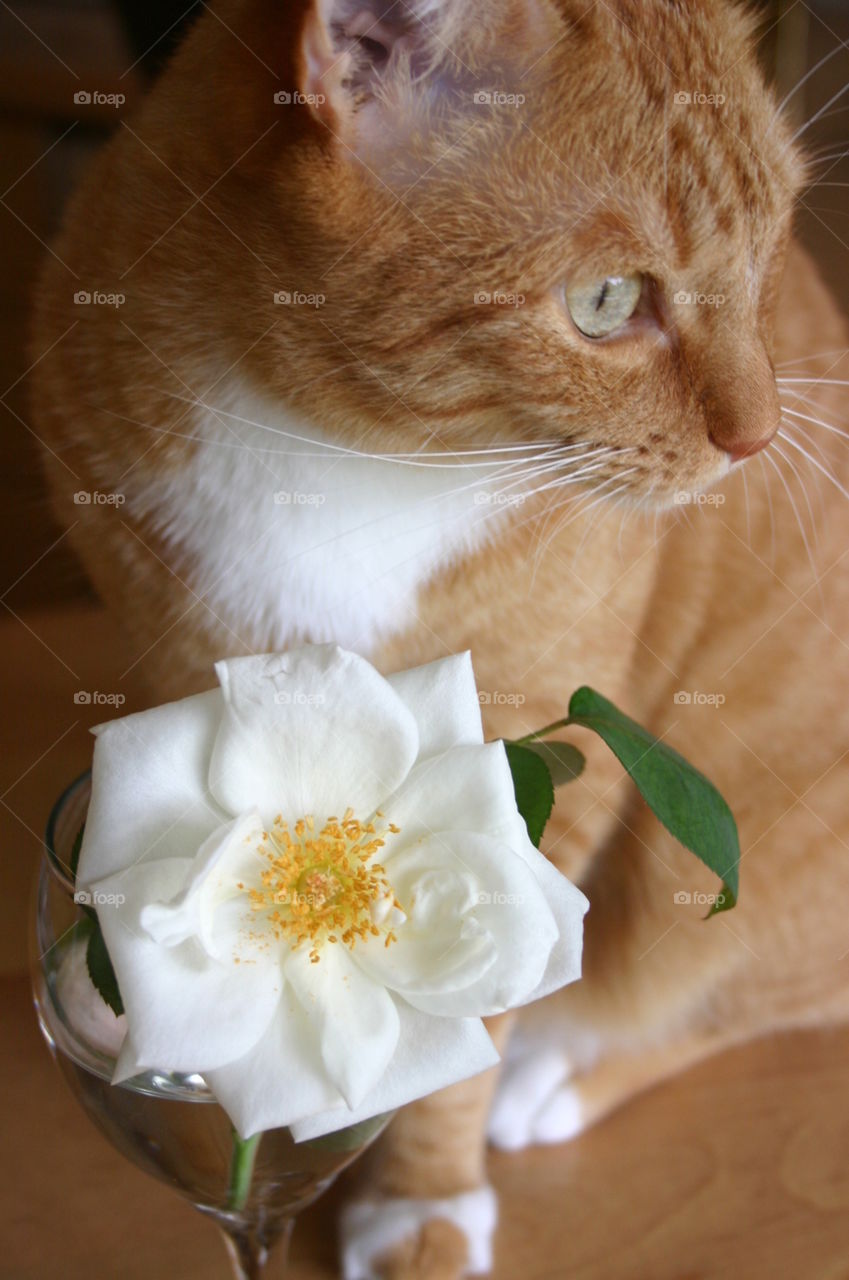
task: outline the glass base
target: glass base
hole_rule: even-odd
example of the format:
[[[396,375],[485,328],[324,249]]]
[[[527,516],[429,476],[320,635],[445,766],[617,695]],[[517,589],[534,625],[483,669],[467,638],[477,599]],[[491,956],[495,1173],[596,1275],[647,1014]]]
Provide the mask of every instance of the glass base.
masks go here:
[[[246,1225],[226,1224],[222,1215],[211,1215],[215,1218],[222,1233],[235,1280],[281,1280],[285,1273],[290,1241],[294,1222],[293,1218],[276,1219],[273,1223]]]

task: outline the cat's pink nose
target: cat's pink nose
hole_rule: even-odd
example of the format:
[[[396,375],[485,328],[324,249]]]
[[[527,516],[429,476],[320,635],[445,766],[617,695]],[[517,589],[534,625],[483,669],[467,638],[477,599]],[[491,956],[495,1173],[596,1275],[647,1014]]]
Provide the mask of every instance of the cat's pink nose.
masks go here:
[[[774,438],[778,428],[752,441],[736,441],[726,444],[717,439],[712,434],[711,439],[716,446],[724,450],[729,456],[733,464],[752,457],[768,446]]]

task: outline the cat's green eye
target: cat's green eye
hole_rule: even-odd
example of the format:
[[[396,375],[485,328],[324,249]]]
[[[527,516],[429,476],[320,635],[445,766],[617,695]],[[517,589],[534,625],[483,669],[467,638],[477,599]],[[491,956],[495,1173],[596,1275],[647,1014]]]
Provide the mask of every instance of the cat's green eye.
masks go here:
[[[565,291],[566,304],[574,323],[581,333],[590,338],[604,337],[616,331],[632,317],[639,303],[643,288],[643,277],[639,272],[617,276],[612,276],[591,284],[579,284],[567,287]]]

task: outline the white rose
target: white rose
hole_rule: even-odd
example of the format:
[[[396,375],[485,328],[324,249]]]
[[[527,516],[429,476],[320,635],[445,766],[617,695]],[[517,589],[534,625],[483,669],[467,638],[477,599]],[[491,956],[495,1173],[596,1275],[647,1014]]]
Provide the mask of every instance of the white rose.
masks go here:
[[[543,995],[579,977],[585,898],[533,848],[516,806],[504,745],[483,743],[478,696],[468,653],[384,679],[367,661],[331,645],[218,663],[219,689],[105,724],[96,731],[92,796],[79,863],[78,886],[112,896],[97,912],[123,998],[128,1029],[114,1077],[116,1083],[147,1069],[201,1073],[243,1137],[268,1127],[291,1126],[297,1138],[312,1137],[400,1105],[492,1066],[498,1057],[480,1019]]]

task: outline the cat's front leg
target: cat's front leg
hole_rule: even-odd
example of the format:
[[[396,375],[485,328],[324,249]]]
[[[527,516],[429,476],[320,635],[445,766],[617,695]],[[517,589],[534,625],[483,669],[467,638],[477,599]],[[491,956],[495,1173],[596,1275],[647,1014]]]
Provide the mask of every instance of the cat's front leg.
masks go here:
[[[486,1180],[486,1126],[498,1076],[498,1067],[414,1103],[400,1111],[375,1153],[367,1183],[358,1199],[344,1209],[341,1227],[342,1267],[344,1280],[459,1280],[461,1276],[486,1274],[490,1270],[497,1213],[496,1195]],[[514,1022],[513,1013],[486,1020],[487,1030],[501,1052]]]

